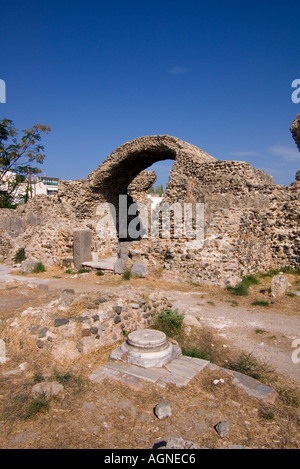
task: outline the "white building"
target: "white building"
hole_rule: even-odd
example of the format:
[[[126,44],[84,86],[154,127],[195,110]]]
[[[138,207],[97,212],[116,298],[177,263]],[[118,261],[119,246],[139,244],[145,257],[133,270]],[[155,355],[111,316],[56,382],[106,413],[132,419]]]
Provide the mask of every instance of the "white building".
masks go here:
[[[20,202],[25,196],[27,191],[29,192],[28,194],[29,198],[34,197],[40,195],[54,195],[58,193],[58,178],[32,176],[31,182],[27,181],[18,185],[17,189],[13,192],[13,196],[15,203]],[[0,182],[0,191],[5,192],[10,192],[11,184],[13,184],[15,177],[15,173],[9,170],[4,176],[2,184]]]
[[[32,184],[33,192],[32,196],[43,195],[56,195],[58,192],[58,183],[59,179],[57,178],[52,178],[44,176],[42,177],[38,177],[36,181]]]

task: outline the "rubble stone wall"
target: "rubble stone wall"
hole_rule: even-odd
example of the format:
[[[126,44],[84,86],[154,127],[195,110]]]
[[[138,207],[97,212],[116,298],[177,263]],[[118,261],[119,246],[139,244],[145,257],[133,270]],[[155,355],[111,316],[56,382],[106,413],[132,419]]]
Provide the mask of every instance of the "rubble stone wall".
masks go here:
[[[295,142],[300,152],[300,113],[293,122],[290,129]]]
[[[205,211],[205,236],[202,242],[189,242],[185,239],[157,239],[147,238],[131,243],[129,262],[140,259],[147,265],[149,272],[168,278],[187,279],[197,283],[204,282],[215,284],[235,283],[244,275],[289,265],[300,266],[300,181],[297,180],[288,187],[275,185],[271,176],[245,162],[217,160],[202,150],[174,137],[164,136],[148,136],[128,142],[117,149],[84,181],[59,181],[58,196],[39,196],[14,210],[0,210],[0,255],[10,261],[18,249],[24,247],[28,256],[51,265],[73,256],[73,230],[90,228],[92,235],[92,252],[100,256],[118,252],[118,238],[108,240],[99,238],[97,234],[97,208],[99,204],[110,202],[117,206],[119,194],[130,194],[135,201],[146,201],[146,190],[157,180],[154,171],[145,171],[153,162],[171,158],[174,162],[166,191],[165,202],[203,202]]]

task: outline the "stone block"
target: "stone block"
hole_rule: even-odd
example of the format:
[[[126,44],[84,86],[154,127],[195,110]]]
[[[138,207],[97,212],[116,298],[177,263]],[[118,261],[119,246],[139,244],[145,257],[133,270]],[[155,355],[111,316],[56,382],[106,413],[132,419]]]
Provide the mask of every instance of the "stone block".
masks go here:
[[[190,380],[196,376],[197,372],[195,368],[193,367],[188,367],[186,362],[182,362],[180,358],[178,358],[171,361],[165,365],[166,369],[172,373],[173,374],[181,376]]]
[[[137,277],[141,278],[145,278],[147,274],[147,269],[145,265],[139,262],[135,262],[132,267],[131,270],[131,274]]]
[[[285,295],[288,288],[291,286],[287,278],[282,274],[278,274],[280,275],[276,275],[272,278],[271,287],[271,296],[275,298],[280,297]]]
[[[120,275],[124,273],[126,268],[126,260],[121,258],[117,260],[115,264],[114,269],[115,274],[120,274]]]
[[[92,260],[92,233],[90,229],[78,229],[74,230],[73,237],[73,251],[74,265],[77,269],[81,268],[83,263]]]
[[[24,274],[31,274],[38,265],[39,265],[40,261],[30,260],[26,260],[21,263],[21,273]]]
[[[161,368],[145,368],[125,363],[111,362],[113,363],[106,364],[105,367],[112,370],[120,372],[120,373],[130,375],[150,382],[155,383],[160,379],[168,375],[168,373],[165,369]]]
[[[2,364],[6,363],[6,345],[4,341],[4,340],[1,339],[0,342],[0,364]]]
[[[275,402],[277,395],[273,388],[263,384],[257,380],[247,375],[245,375],[239,372],[233,371],[227,369],[223,369],[225,372],[233,377],[232,383],[242,389],[251,397],[263,400],[271,404]]]

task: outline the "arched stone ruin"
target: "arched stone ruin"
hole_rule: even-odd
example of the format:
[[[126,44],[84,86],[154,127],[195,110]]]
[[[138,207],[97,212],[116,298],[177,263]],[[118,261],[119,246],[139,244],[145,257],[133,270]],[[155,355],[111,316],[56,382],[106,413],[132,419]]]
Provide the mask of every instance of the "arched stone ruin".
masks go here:
[[[34,253],[39,245],[41,259],[46,263],[61,262],[62,258],[73,256],[72,235],[75,228],[88,228],[92,233],[92,250],[95,256],[104,256],[109,251],[115,255],[118,250],[118,239],[102,240],[97,234],[97,209],[102,203],[118,204],[119,195],[129,194],[134,199],[146,201],[146,190],[157,180],[154,171],[144,171],[156,162],[169,159],[174,161],[164,199],[168,203],[204,203],[205,214],[203,243],[194,245],[183,239],[160,239],[144,238],[129,245],[129,264],[138,260],[146,265],[150,273],[161,278],[187,280],[197,283],[205,282],[219,285],[234,284],[244,275],[286,266],[298,266],[300,259],[299,245],[300,235],[299,225],[300,217],[300,183],[299,178],[288,187],[275,185],[271,176],[245,162],[237,161],[218,160],[199,148],[172,136],[159,135],[141,137],[126,143],[116,149],[84,181],[59,181],[58,199],[45,200],[44,211],[42,200],[31,200],[27,206],[18,208],[13,214],[3,210],[0,219],[0,243],[9,257],[19,247],[26,247],[27,253]],[[298,117],[290,128],[297,144],[299,132]],[[18,233],[9,231],[11,226],[18,226]],[[52,224],[51,236],[45,227]]]
[[[94,171],[89,175],[88,180],[91,189],[96,192],[106,201],[116,202],[120,194],[126,194],[129,186],[136,177],[143,171],[156,162],[169,159],[174,161],[174,167],[173,175],[185,173],[184,172],[187,167],[207,161],[215,161],[215,159],[202,150],[186,142],[174,137],[163,135],[159,136],[147,136],[135,139],[122,145],[111,153],[111,155]]]

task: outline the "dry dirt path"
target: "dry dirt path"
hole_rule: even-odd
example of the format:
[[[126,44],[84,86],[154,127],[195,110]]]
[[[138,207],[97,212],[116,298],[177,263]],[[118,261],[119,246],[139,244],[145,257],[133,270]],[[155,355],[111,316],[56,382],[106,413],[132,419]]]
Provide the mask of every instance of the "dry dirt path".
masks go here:
[[[215,329],[219,337],[223,338],[225,346],[236,348],[248,353],[268,364],[270,368],[300,383],[300,363],[293,363],[292,355],[295,350],[292,346],[293,341],[300,338],[300,307],[298,314],[292,315],[272,310],[272,306],[267,309],[257,310],[257,308],[234,307],[224,301],[217,301],[212,297],[207,296],[203,299],[203,293],[177,292],[163,292],[172,301],[174,308],[178,308],[180,313],[191,315],[199,319],[201,326]]]

